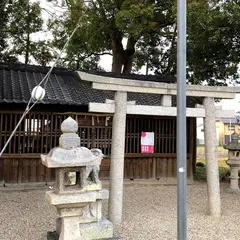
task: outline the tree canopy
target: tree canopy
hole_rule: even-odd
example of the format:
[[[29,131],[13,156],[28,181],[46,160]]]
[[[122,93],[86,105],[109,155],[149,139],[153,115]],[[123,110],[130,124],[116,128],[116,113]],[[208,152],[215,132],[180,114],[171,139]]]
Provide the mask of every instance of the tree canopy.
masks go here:
[[[204,1],[188,1],[187,16],[187,80],[192,83],[196,84],[221,85],[225,85],[230,82],[235,82],[239,77],[240,38],[240,15],[240,2],[231,1],[221,4],[212,2],[209,4]],[[144,65],[144,62],[148,62],[149,69],[154,71],[159,74],[176,74],[177,37],[176,24],[167,29],[165,37],[161,37],[157,36],[157,42],[151,43],[152,39],[146,41],[140,42],[137,57],[137,70]]]
[[[236,1],[230,1],[221,5],[210,7],[206,4],[194,3],[188,6],[188,52],[189,80],[194,83],[200,83],[205,80],[207,81],[209,85],[226,84],[226,80],[233,81],[239,77],[238,71],[238,67],[240,59],[240,4]]]
[[[35,41],[32,36],[42,30],[44,22],[41,16],[42,10],[38,1],[20,0],[3,0],[0,4],[0,22],[2,27],[0,31],[0,56],[3,61],[22,61],[27,64],[32,59],[39,64],[46,65],[54,59],[75,27],[79,25],[77,32],[75,33],[58,65],[65,67],[100,70],[99,61],[101,56],[107,54],[112,55],[112,72],[125,73],[137,72],[145,66],[147,75],[150,71],[156,74],[169,75],[176,75],[177,35],[177,0],[171,0],[160,1],[152,0],[48,0],[53,7],[61,9],[62,14],[52,14],[48,23],[48,31],[53,37],[49,40]],[[187,81],[196,84],[222,85],[231,82],[235,82],[239,78],[240,24],[240,0],[230,0],[225,2],[200,0],[187,0]],[[23,60],[18,60],[21,55]]]
[[[80,18],[80,26],[68,49],[68,53],[75,56],[74,52],[80,53],[86,57],[93,55],[111,54],[113,58],[112,67],[112,72],[125,73],[131,73],[135,50],[135,46],[140,39],[148,36],[155,32],[159,32],[160,29],[173,23],[172,13],[173,9],[173,1],[167,0],[164,4],[151,0],[122,0],[118,1],[112,0],[86,1],[68,1],[64,1],[67,8],[67,15],[65,12],[61,19],[54,20],[50,28],[54,28],[53,33],[56,41],[54,43],[56,47],[58,44],[63,45],[64,40],[62,37],[72,30],[77,25]],[[126,42],[124,47],[123,40]]]
[[[41,14],[41,10],[39,1],[19,0],[3,0],[0,4],[0,22],[1,26],[0,33],[0,54],[2,61],[9,62],[15,62],[22,61],[26,64],[30,64],[30,57],[34,63],[35,62],[42,64],[47,64],[42,59],[50,54],[43,51],[46,41],[35,40],[34,37],[36,38],[36,34],[42,31],[43,21]]]

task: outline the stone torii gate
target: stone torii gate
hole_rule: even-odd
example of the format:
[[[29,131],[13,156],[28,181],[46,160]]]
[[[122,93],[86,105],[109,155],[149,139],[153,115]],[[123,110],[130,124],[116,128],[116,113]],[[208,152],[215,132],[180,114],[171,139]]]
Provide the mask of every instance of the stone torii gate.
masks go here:
[[[115,91],[115,96],[114,100],[108,100],[104,103],[89,103],[89,112],[114,113],[112,131],[112,149],[110,171],[110,185],[109,208],[109,218],[111,222],[116,225],[120,224],[122,220],[123,190],[124,156],[126,117],[127,114],[163,116],[177,116],[177,108],[172,106],[172,96],[177,94],[177,84],[173,84],[115,78],[91,74],[79,71],[78,74],[81,80],[91,82],[93,89]],[[204,117],[205,151],[207,166],[207,178],[208,196],[209,214],[212,216],[221,216],[221,211],[220,190],[217,153],[216,144],[216,126],[215,121],[216,117],[235,117],[235,111],[229,110],[223,110],[219,109],[214,106],[214,98],[227,99],[234,99],[236,92],[234,87],[207,86],[191,85],[187,85],[186,90],[186,95],[190,96],[203,98],[203,105],[198,105],[194,108],[187,108],[186,113],[187,117]],[[153,94],[157,94],[162,95],[161,106],[153,106],[137,105],[133,102],[127,102],[127,92],[131,92]]]

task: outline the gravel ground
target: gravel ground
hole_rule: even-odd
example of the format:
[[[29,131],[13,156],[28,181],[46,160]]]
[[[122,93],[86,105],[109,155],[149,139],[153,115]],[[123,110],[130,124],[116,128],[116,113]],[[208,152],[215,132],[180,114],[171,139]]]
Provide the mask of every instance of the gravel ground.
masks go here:
[[[134,240],[162,239],[167,240],[177,239],[176,234],[177,225],[176,208],[176,194],[177,186],[146,185],[125,185],[124,200],[124,209],[123,222],[121,232],[121,239]],[[46,189],[29,190],[19,191],[0,190],[0,240],[46,240],[46,231],[54,231],[56,214],[55,210],[44,198],[44,193]],[[207,215],[207,189],[205,183],[201,183],[188,186],[188,239],[197,240],[202,240],[206,239],[211,240],[235,240],[240,239],[240,229],[239,225],[240,219],[240,195],[234,194],[229,194],[224,191],[228,185],[223,183],[221,186],[221,192],[223,216],[219,219],[215,219]],[[107,202],[104,202],[104,209],[106,214]]]

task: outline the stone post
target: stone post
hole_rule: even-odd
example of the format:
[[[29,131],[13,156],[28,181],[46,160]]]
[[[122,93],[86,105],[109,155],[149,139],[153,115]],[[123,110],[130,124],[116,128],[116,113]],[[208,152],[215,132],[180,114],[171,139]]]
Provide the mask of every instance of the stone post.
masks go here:
[[[221,209],[220,192],[219,175],[218,164],[218,160],[216,144],[216,130],[215,113],[214,98],[205,98],[204,100],[204,104],[206,115],[205,114],[204,125],[205,150],[207,173],[208,202],[209,204],[209,212],[211,216],[218,217],[221,215]]]
[[[162,95],[161,102],[161,106],[170,107],[172,107],[172,96],[170,95]]]
[[[240,190],[238,184],[238,178],[239,180],[238,173],[239,165],[232,165],[231,167],[231,164],[229,164],[231,168],[230,184],[230,191],[235,193],[240,192]]]
[[[112,134],[112,143],[111,160],[110,171],[109,206],[109,220],[115,225],[121,224],[122,218],[123,196],[123,190],[124,168],[124,164],[125,142],[126,117],[127,103],[127,92],[115,92],[115,111],[113,119]]]
[[[227,192],[234,193],[239,193],[240,191],[238,184],[238,178],[239,180],[238,174],[238,170],[240,166],[240,142],[239,144],[240,137],[235,131],[231,136],[231,141],[228,145],[224,145],[224,149],[228,149],[228,158],[227,163],[230,167],[231,171],[230,182],[230,186],[227,190]]]

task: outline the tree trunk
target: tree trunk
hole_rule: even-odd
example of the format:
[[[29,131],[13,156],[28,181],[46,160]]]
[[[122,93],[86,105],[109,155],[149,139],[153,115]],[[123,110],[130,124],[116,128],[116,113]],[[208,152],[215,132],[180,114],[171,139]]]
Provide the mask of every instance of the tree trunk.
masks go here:
[[[113,54],[112,67],[112,72],[119,73],[121,73],[122,69],[123,61],[123,56],[124,52],[122,42],[122,37],[120,36],[115,36],[112,40],[112,50]]]
[[[115,52],[113,51],[112,69],[112,72],[119,73],[121,73],[122,69],[123,61],[123,53],[118,53],[117,51]]]
[[[133,61],[133,57],[135,56],[131,55],[128,55],[130,56],[126,56],[125,59],[124,63],[123,72],[121,73],[126,74],[130,74],[132,70]]]
[[[122,38],[116,38],[112,40],[112,49],[113,53],[112,68],[112,72],[119,73],[130,74],[132,70],[133,61],[135,50],[135,46],[136,42],[133,38],[129,37],[127,44],[127,46],[125,50],[123,48],[122,42]]]
[[[130,37],[128,39],[126,50],[124,52],[124,60],[123,65],[124,65],[123,69],[123,73],[126,74],[130,74],[132,70],[133,61],[135,52],[135,48],[136,40],[134,38]]]

